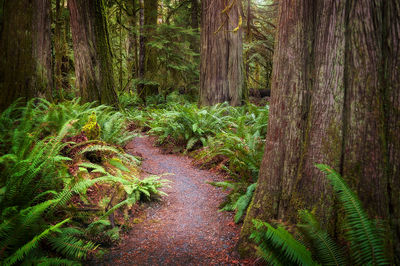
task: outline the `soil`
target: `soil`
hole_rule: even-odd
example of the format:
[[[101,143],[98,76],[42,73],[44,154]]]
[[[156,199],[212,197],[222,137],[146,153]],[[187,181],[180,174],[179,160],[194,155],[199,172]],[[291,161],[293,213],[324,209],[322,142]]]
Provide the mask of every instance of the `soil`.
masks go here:
[[[182,155],[162,153],[159,148],[154,147],[154,139],[146,136],[135,138],[127,147],[128,152],[143,157],[142,169],[146,175],[169,173],[173,174],[163,177],[172,181],[169,188],[162,189],[169,196],[163,196],[160,201],[151,203],[140,217],[131,217],[137,222],[129,232],[121,238],[120,245],[112,249],[110,253],[101,264],[106,265],[255,265],[251,260],[240,260],[235,248],[239,236],[240,226],[233,223],[233,213],[219,212],[218,207],[227,193],[206,183],[208,181],[222,181],[223,177],[217,175],[206,170],[201,170],[193,166],[191,159]]]

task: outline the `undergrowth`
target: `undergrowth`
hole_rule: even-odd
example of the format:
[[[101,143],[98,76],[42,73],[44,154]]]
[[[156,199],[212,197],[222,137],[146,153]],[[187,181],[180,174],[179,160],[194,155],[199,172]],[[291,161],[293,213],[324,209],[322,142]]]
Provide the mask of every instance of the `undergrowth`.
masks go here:
[[[220,206],[222,210],[236,211],[235,221],[240,222],[251,199],[257,180],[260,165],[263,154],[268,121],[269,106],[260,107],[250,104],[239,107],[232,107],[225,103],[207,107],[198,107],[197,104],[188,102],[184,97],[176,92],[171,94],[166,98],[142,108],[127,108],[127,114],[132,123],[132,127],[139,131],[146,131],[150,134],[157,136],[158,144],[162,145],[167,151],[188,153],[195,158],[198,164],[203,167],[216,169],[230,176],[232,180],[224,182],[212,183],[214,185],[230,189],[230,193],[224,203]]]
[[[5,265],[25,264],[32,265],[74,265],[85,259],[101,253],[100,245],[105,246],[118,240],[119,226],[123,224],[115,215],[117,210],[127,218],[129,207],[140,200],[148,200],[163,193],[158,189],[167,182],[156,176],[141,180],[137,177],[139,160],[135,157],[124,152],[122,146],[134,136],[126,131],[127,122],[123,114],[106,106],[95,106],[91,104],[81,104],[77,101],[54,104],[42,99],[33,99],[25,105],[17,102],[0,114],[0,264]]]
[[[316,166],[327,175],[325,176],[331,184],[344,210],[344,222],[345,236],[348,242],[349,252],[346,252],[346,247],[340,247],[322,227],[311,212],[304,210],[299,210],[299,215],[301,223],[297,225],[298,231],[295,236],[289,233],[285,226],[279,223],[275,225],[259,220],[253,220],[255,228],[250,237],[258,244],[258,254],[270,265],[389,265],[384,246],[384,237],[382,228],[379,227],[379,221],[371,220],[368,216],[356,194],[351,190],[340,175],[331,168],[321,164]],[[349,253],[348,257],[344,254]]]

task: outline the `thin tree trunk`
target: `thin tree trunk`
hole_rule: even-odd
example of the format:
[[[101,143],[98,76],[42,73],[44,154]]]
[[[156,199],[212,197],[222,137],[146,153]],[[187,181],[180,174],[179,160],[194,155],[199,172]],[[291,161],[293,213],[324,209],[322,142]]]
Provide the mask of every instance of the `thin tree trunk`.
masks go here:
[[[101,104],[105,104],[116,105],[118,100],[114,87],[111,53],[108,36],[106,21],[104,14],[104,9],[102,0],[68,0],[68,6],[70,11],[71,23],[71,29],[74,49],[75,63],[76,86],[79,90],[81,98],[85,102],[97,101]]]
[[[158,75],[157,68],[158,68],[157,63],[157,53],[155,49],[146,45],[154,39],[152,37],[156,30],[158,14],[158,0],[146,0],[144,6],[144,12],[145,36],[146,53],[145,54],[145,81],[154,81],[154,78]],[[158,93],[158,85],[147,85],[147,83],[144,87],[145,93],[146,96],[155,95]]]
[[[140,9],[139,14],[140,33],[139,42],[139,67],[138,74],[140,81],[140,82],[137,87],[137,92],[140,98],[144,100],[145,100],[146,96],[144,90],[144,86],[143,82],[145,71],[145,57],[146,49],[145,45],[144,26],[144,0],[139,0]]]
[[[198,33],[199,27],[199,23],[198,19],[199,13],[199,5],[198,0],[191,0],[191,27],[196,34]],[[196,36],[194,36],[191,40],[190,47],[194,52],[199,53],[199,45],[198,40]]]
[[[137,2],[136,0],[132,0],[131,2],[130,0],[130,9],[129,7],[130,12],[128,20],[129,24],[129,28],[130,30],[128,34],[128,70],[131,74],[133,79],[134,78],[138,78],[138,48],[136,30],[137,17],[136,12],[137,6]]]
[[[252,219],[256,218],[265,220],[280,219],[295,223],[298,209],[313,209],[324,225],[332,232],[341,233],[338,226],[341,214],[336,212],[334,197],[325,177],[315,168],[314,163],[329,164],[341,173],[359,196],[371,217],[380,217],[389,222],[394,242],[387,240],[393,254],[399,254],[399,193],[400,141],[394,134],[400,130],[400,119],[399,44],[400,34],[399,4],[394,1],[372,1],[367,4],[362,2],[329,0],[325,1],[305,0],[296,2],[282,1],[280,6],[279,31],[277,37],[278,44],[275,51],[272,84],[272,92],[267,140],[257,188],[242,229],[240,245],[242,255],[250,251],[248,239],[252,226]]]
[[[123,89],[123,63],[122,44],[122,8],[120,4],[118,14],[120,24],[119,27],[119,86],[121,93]]]
[[[242,47],[242,33],[240,9],[240,4],[234,1],[226,7],[226,1],[220,0],[203,0],[202,5],[201,53],[200,82],[200,105],[212,105],[226,101],[233,105],[241,105],[242,101],[243,75],[242,66],[243,68]]]

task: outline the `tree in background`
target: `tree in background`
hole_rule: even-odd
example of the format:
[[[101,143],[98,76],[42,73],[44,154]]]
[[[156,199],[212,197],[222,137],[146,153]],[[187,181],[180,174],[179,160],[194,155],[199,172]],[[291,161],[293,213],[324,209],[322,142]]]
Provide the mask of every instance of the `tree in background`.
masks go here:
[[[138,87],[138,93],[141,98],[145,100],[147,96],[154,95],[158,93],[158,86],[151,82],[157,74],[157,57],[156,50],[146,44],[151,41],[157,25],[158,7],[158,0],[147,0],[145,1],[140,1],[141,8],[140,15],[140,24],[141,28],[140,32],[139,71],[139,76],[142,80]]]
[[[340,227],[341,215],[337,210],[331,189],[314,163],[322,163],[330,165],[340,173],[358,194],[371,217],[384,218],[389,228],[388,239],[392,238],[395,242],[388,241],[389,252],[400,260],[400,223],[400,182],[400,138],[396,135],[400,130],[400,77],[399,73],[400,7],[396,1],[331,1],[304,0],[295,2],[280,1],[278,38],[275,53],[269,123],[265,152],[255,193],[242,229],[240,246],[242,254],[249,250],[248,239],[254,218],[265,220],[280,219],[295,223],[298,209],[313,209],[324,225],[337,234],[342,234]]]
[[[114,88],[114,81],[111,56],[111,50],[108,38],[108,32],[106,20],[104,13],[103,0],[68,0],[68,6],[70,13],[70,20],[73,43],[76,81],[76,86],[79,90],[80,96],[84,102],[95,101],[102,104],[116,105],[118,101],[116,92]]]
[[[70,30],[69,17],[69,12],[67,6],[67,0],[56,0],[54,14],[53,18],[54,26],[54,37],[53,35],[54,43],[54,85],[55,95],[61,100],[65,99],[64,96],[70,96],[69,99],[75,96],[71,88],[70,79],[69,81],[70,74],[73,70],[71,62],[73,62],[73,57],[70,52],[72,48],[72,42]],[[70,95],[65,95],[67,91]]]
[[[18,98],[22,97],[26,99],[34,97],[41,97],[52,98],[52,70],[51,47],[51,33],[50,29],[51,21],[51,0],[38,0],[34,1],[20,0],[5,0],[2,9],[2,24],[0,42],[0,111],[5,109],[9,105]]]
[[[242,93],[244,80],[243,76],[242,37],[242,23],[241,6],[240,1],[232,1],[228,2],[223,0],[202,0],[201,51],[200,82],[200,105],[211,105],[227,101],[234,106],[242,104]]]
[[[245,13],[246,17],[243,21],[243,27],[245,35],[244,44],[244,55],[246,79],[247,87],[250,91],[250,95],[252,95],[252,89],[270,89],[270,83],[272,71],[272,66],[274,47],[274,41],[276,33],[277,1],[270,0],[262,3],[255,1],[246,0],[244,4]]]

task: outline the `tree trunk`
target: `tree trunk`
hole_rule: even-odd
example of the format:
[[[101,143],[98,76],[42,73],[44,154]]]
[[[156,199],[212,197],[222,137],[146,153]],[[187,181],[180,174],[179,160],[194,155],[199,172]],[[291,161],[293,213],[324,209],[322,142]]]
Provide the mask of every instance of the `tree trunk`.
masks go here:
[[[80,96],[84,102],[96,101],[100,104],[117,105],[117,96],[114,87],[113,73],[110,47],[108,37],[106,21],[104,14],[103,0],[68,0],[68,7],[70,12],[71,28],[73,43],[75,64],[76,86],[79,90]]]
[[[142,11],[144,12],[144,17],[140,19],[144,19],[143,23],[141,30],[141,38],[140,42],[143,60],[142,64],[143,78],[142,82],[147,83],[152,81],[157,74],[157,55],[156,50],[148,46],[147,44],[152,41],[151,36],[154,34],[157,23],[158,9],[158,0],[144,0]],[[139,94],[142,99],[145,100],[147,96],[154,95],[158,94],[158,86],[149,84],[145,84],[138,87],[139,89]]]
[[[199,23],[198,19],[199,13],[199,5],[198,0],[191,0],[191,11],[190,9],[191,15],[191,27],[196,34],[198,33],[199,27]],[[195,36],[194,35],[191,39],[190,47],[194,52],[199,53],[199,45],[198,38]]]
[[[34,3],[34,22],[32,23],[33,29],[32,28],[33,38],[33,57],[36,63],[35,70],[36,68],[36,73],[33,87],[37,93],[35,96],[45,97],[48,99],[52,99],[53,78],[52,60],[51,49],[52,45],[51,38],[51,0],[36,0]]]
[[[399,5],[392,1],[373,1],[367,4],[361,2],[329,0],[324,1],[304,0],[294,2],[280,1],[278,43],[275,50],[269,125],[265,151],[257,187],[242,229],[240,244],[240,250],[243,255],[250,250],[248,239],[254,218],[265,220],[280,219],[295,223],[298,209],[315,209],[322,223],[332,232],[338,233],[338,222],[334,197],[325,177],[314,167],[314,163],[325,163],[338,170],[359,196],[371,217],[382,217],[390,223],[394,241],[393,255],[399,253],[399,190],[400,140],[393,135],[400,130],[400,120],[399,43],[400,32]]]
[[[21,97],[26,100],[32,97],[46,97],[51,100],[52,76],[51,58],[50,5],[50,0],[38,0],[34,1],[20,0],[4,0],[2,19],[2,28],[0,40],[0,91],[2,92],[0,98],[0,112],[8,107],[12,102]]]
[[[137,7],[137,1],[135,0],[131,0],[128,5],[129,9],[128,9],[130,12],[128,20],[129,24],[129,28],[130,30],[128,34],[128,47],[127,51],[128,55],[128,71],[132,74],[130,74],[132,78],[137,78],[138,76],[138,62],[137,33],[136,29],[137,19],[136,11]]]
[[[240,11],[240,3],[233,1],[227,6],[225,5],[227,1],[221,0],[203,0],[202,5],[201,52],[200,83],[200,105],[212,105],[226,101],[234,106],[242,104],[242,89],[244,81],[242,67],[243,62],[242,53],[242,30],[241,23],[242,19]]]
[[[146,51],[144,31],[144,0],[139,0],[140,9],[139,14],[140,33],[139,42],[139,65],[138,76],[140,80],[140,82],[137,87],[137,92],[140,98],[144,100],[145,100],[146,96],[145,94],[143,81],[145,72],[145,55]]]

